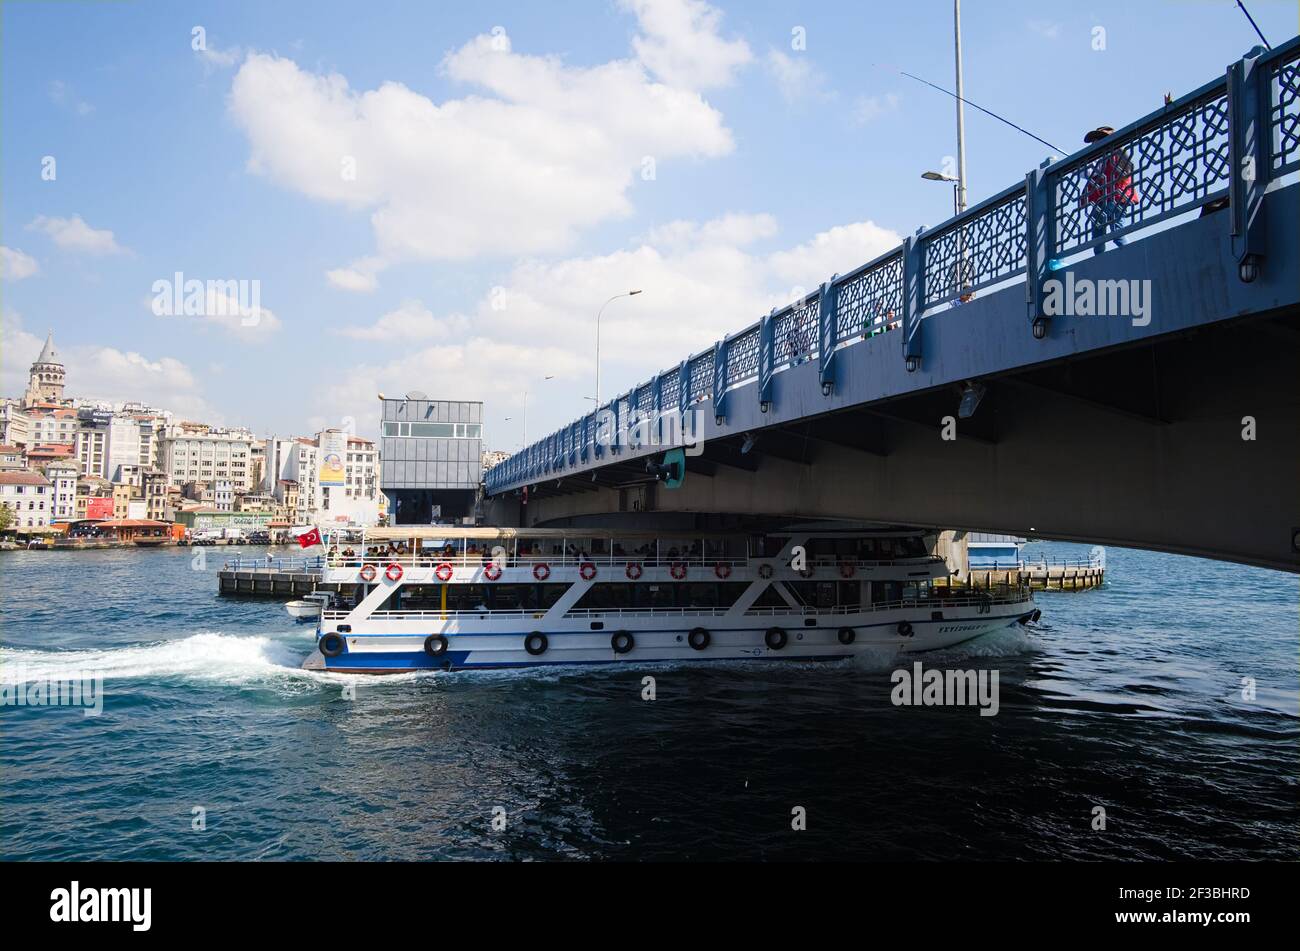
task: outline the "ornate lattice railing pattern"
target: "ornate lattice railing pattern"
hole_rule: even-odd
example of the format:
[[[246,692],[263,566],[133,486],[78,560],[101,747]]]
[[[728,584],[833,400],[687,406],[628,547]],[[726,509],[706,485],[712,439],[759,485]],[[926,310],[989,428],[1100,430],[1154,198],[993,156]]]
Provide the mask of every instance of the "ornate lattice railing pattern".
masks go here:
[[[729,341],[727,352],[727,386],[735,386],[757,377],[759,362],[759,344],[760,328],[756,325]]]
[[[883,332],[900,320],[902,312],[902,253],[896,253],[859,274],[851,275],[839,286],[836,313],[836,340],[840,343],[858,337],[865,338]]]
[[[1187,104],[1179,111],[1124,136],[1113,135],[1104,140],[1107,147],[1076,163],[1069,163],[1054,172],[1055,250],[1058,255],[1098,243],[1104,234],[1120,235],[1199,206],[1228,187],[1229,169],[1229,124],[1226,92],[1219,91]]]
[[[691,401],[696,402],[710,394],[713,369],[713,351],[708,351],[693,358],[688,365]]]
[[[1271,163],[1273,176],[1284,174],[1300,166],[1300,50],[1287,60],[1278,61],[1269,68],[1269,124],[1271,135]]]
[[[818,297],[814,296],[791,306],[776,317],[774,332],[776,366],[780,367],[805,361],[815,356],[818,350],[818,324],[819,302]]]
[[[925,289],[924,302],[927,306],[948,301],[1023,272],[1026,265],[1026,206],[1024,190],[1023,186],[1009,196],[992,201],[982,210],[974,210],[925,241],[924,258]]]

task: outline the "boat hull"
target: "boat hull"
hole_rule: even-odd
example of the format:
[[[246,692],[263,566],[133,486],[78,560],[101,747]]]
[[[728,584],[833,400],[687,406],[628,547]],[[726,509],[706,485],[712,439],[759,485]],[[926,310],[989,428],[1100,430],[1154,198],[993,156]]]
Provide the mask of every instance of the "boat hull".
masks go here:
[[[581,619],[583,627],[571,626],[555,630],[538,630],[546,635],[546,650],[532,655],[525,648],[525,640],[533,631],[497,622],[498,630],[476,630],[453,620],[411,631],[346,633],[343,653],[322,659],[324,669],[337,673],[376,674],[431,670],[496,669],[562,665],[684,663],[725,660],[837,660],[880,649],[909,653],[947,648],[1030,619],[1036,608],[1031,600],[1015,604],[996,604],[986,614],[973,609],[939,618],[899,614],[888,618],[872,614],[809,617],[668,618],[664,617]],[[439,633],[447,640],[447,649],[438,657],[424,651],[425,639]],[[632,647],[624,653],[616,652],[610,640],[619,631],[632,635]],[[699,650],[690,645],[689,633],[697,627],[709,631],[708,645]],[[781,647],[770,647],[765,638],[773,627],[784,631],[787,639]],[[841,639],[842,628],[854,631],[847,645]],[[910,625],[910,634],[899,633],[903,621]],[[588,629],[593,622],[605,625],[600,631]]]

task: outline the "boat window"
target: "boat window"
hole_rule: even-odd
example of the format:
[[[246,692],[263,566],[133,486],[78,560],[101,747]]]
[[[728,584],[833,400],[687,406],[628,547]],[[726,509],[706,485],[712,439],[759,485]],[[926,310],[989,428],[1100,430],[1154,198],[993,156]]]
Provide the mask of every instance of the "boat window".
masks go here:
[[[904,600],[924,600],[929,598],[930,594],[930,585],[928,581],[926,582],[909,582],[904,585],[902,596]]]
[[[487,593],[484,585],[476,584],[468,584],[466,585],[447,585],[447,607],[449,611],[471,612],[487,606]]]
[[[897,601],[901,599],[902,583],[897,581],[879,581],[872,583],[872,604],[878,604]]]
[[[775,608],[788,607],[785,600],[773,585],[768,585],[753,603],[753,607],[764,608]]]

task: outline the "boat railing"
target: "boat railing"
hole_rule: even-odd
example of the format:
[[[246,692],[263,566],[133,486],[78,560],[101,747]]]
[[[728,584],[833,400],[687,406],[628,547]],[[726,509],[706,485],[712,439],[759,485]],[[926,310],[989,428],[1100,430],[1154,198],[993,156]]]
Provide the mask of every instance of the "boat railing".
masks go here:
[[[223,570],[242,571],[254,571],[258,570],[311,573],[319,573],[327,564],[324,556],[294,558],[269,556],[261,558],[239,556],[226,559]]]
[[[935,609],[1022,603],[1031,597],[1030,587],[1023,585],[1010,585],[968,594],[899,599],[859,606],[849,605],[821,608],[806,606],[751,607],[740,615],[745,617],[810,616],[838,616],[908,609]],[[526,608],[503,610],[412,610],[376,611],[366,615],[368,620],[543,619],[548,609]],[[587,609],[571,609],[563,615],[567,619],[593,620],[624,617],[720,617],[730,614],[730,607],[647,607],[643,608]],[[343,610],[328,610],[323,613],[324,620],[344,620],[350,612]]]
[[[724,565],[732,569],[761,564],[773,564],[790,567],[790,559],[711,554],[661,555],[620,554],[614,555],[603,553],[592,556],[573,555],[568,553],[547,555],[507,555],[499,566],[489,553],[476,552],[447,555],[424,553],[371,554],[367,555],[332,552],[326,556],[328,567],[360,569],[368,564],[380,570],[393,563],[406,568],[432,568],[447,564],[455,568],[483,568],[490,564],[499,567],[533,567],[543,564],[550,568],[577,568],[589,563],[599,567],[625,568],[631,564],[644,568],[658,567],[669,568],[676,566],[714,568]],[[815,572],[819,570],[841,571],[851,567],[854,571],[885,567],[928,567],[943,563],[945,559],[929,556],[887,559],[814,559],[807,566]]]

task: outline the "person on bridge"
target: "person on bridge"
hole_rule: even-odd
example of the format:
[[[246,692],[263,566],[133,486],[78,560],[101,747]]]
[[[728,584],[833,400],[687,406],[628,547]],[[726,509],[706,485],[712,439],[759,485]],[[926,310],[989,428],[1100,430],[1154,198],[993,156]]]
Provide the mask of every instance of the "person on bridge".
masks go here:
[[[1118,148],[1100,157],[1093,165],[1087,179],[1080,206],[1089,210],[1092,239],[1103,238],[1094,248],[1094,255],[1100,255],[1105,251],[1106,235],[1121,228],[1123,219],[1129,207],[1137,202],[1137,192],[1133,185],[1133,165],[1127,153]],[[1085,134],[1084,140],[1087,145],[1103,139],[1114,133],[1113,126],[1101,126]],[[1122,235],[1114,238],[1115,247],[1122,247],[1127,241]]]

